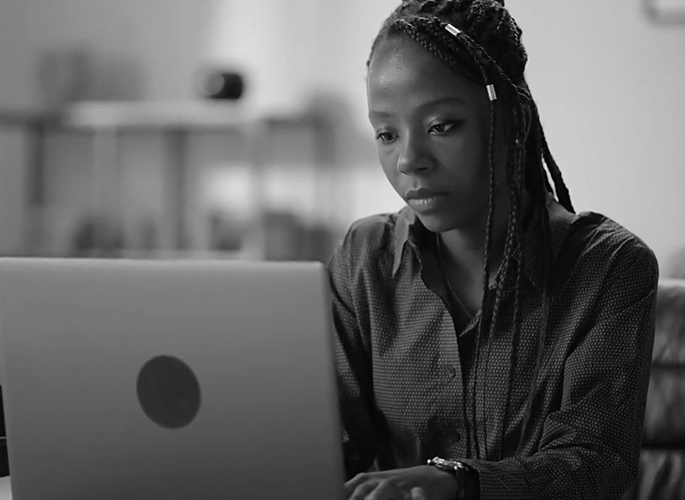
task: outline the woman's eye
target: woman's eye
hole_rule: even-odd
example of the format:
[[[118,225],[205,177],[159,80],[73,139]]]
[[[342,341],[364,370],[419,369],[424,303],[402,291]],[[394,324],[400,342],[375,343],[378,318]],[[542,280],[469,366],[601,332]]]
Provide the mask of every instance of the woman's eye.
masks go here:
[[[382,142],[391,142],[395,137],[394,135],[388,132],[381,132],[377,134],[376,135],[376,139],[381,141]]]
[[[443,123],[438,123],[430,127],[429,133],[443,134],[449,131],[456,126],[456,122],[441,122]]]

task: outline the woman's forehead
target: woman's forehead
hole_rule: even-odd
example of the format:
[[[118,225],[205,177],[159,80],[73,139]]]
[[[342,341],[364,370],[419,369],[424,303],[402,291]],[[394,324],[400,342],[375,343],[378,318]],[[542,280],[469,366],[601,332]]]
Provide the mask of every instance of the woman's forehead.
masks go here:
[[[414,41],[405,37],[393,37],[382,42],[377,48],[371,60],[367,81],[367,89],[369,96],[369,100],[379,99],[395,94],[426,94],[436,99],[452,97],[470,100],[483,93],[483,87],[459,74],[436,56]]]

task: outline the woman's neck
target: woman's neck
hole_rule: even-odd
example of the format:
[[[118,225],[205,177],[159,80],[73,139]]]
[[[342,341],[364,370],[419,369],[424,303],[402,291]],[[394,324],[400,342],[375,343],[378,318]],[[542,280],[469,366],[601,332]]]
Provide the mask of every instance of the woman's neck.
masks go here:
[[[451,268],[459,274],[480,277],[483,273],[486,241],[485,221],[481,221],[468,228],[458,228],[438,234],[440,241],[443,264]],[[503,260],[507,235],[507,226],[509,213],[508,206],[502,206],[497,212],[493,222],[491,243],[489,251],[489,274],[491,284]],[[524,193],[523,200],[523,209],[520,216],[524,217],[531,207],[530,197]]]
[[[438,235],[442,251],[443,264],[460,275],[469,275],[474,278],[483,274],[486,239],[484,229],[477,232],[454,229]],[[493,226],[492,240],[489,255],[489,273],[492,279],[501,263],[504,252],[504,245],[506,238],[506,217],[503,225],[497,225]]]

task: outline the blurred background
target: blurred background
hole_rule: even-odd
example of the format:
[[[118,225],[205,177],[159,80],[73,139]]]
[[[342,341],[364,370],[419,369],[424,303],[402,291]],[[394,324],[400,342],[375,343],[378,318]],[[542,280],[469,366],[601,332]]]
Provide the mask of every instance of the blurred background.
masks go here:
[[[366,120],[365,64],[373,37],[398,0],[0,0],[0,255],[202,257],[326,260],[351,222],[368,214],[398,210],[403,204],[386,181],[377,162],[372,131]],[[656,252],[666,276],[685,266],[681,250],[685,244],[685,2],[680,0],[507,0],[507,6],[522,28],[529,55],[528,80],[539,107],[552,151],[561,167],[578,211],[601,211],[642,237]]]

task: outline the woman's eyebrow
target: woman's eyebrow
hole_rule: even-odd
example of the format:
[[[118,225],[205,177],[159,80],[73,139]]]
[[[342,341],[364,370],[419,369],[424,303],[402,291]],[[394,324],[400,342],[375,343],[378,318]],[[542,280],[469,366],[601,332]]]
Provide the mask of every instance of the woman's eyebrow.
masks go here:
[[[380,111],[370,110],[368,114],[369,118],[373,118],[382,119],[388,118],[392,116],[391,112],[384,111]]]
[[[416,109],[421,109],[433,107],[446,104],[463,106],[467,104],[467,101],[461,98],[453,96],[448,96],[426,101],[418,105]],[[370,110],[368,114],[370,119],[385,119],[393,116],[392,111],[376,110]]]
[[[454,96],[447,96],[424,102],[420,104],[420,108],[440,105],[445,104],[451,104],[466,105],[467,101],[462,98]]]

